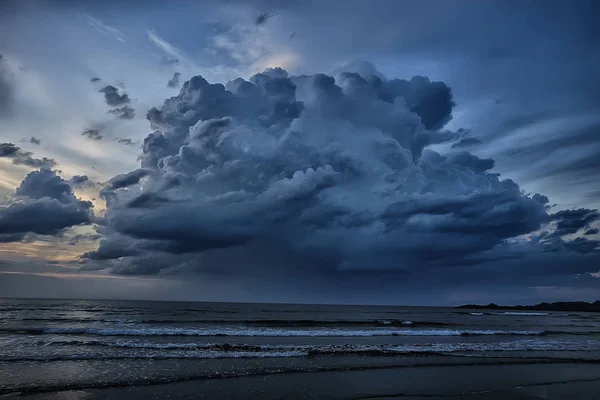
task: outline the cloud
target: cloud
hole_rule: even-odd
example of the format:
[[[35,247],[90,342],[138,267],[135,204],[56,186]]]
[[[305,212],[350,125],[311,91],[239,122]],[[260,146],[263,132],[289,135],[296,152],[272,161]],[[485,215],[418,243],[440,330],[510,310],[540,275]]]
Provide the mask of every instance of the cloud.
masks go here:
[[[544,205],[549,203],[549,198],[546,196],[542,195],[538,193],[539,194],[535,194],[532,198],[535,202],[536,201],[541,204],[545,204]]]
[[[553,235],[560,236],[576,233],[580,230],[586,228],[590,228],[590,223],[600,220],[600,213],[596,210],[581,208],[580,209],[564,210],[555,213],[550,216],[551,220],[556,221],[556,229]]]
[[[150,41],[156,46],[169,56],[165,61],[169,64],[178,64],[181,60],[187,64],[192,64],[191,63],[182,51],[177,48],[170,43],[165,40],[161,37],[153,30],[147,30],[147,34]]]
[[[41,144],[41,140],[34,137],[31,137],[29,140],[30,143],[34,144],[39,145]]]
[[[526,196],[516,183],[491,172],[495,161],[462,151],[439,154],[428,145],[455,141],[462,133],[442,129],[455,106],[448,86],[419,76],[410,80],[386,79],[378,75],[338,71],[334,77],[322,74],[294,76],[277,67],[252,76],[248,81],[238,78],[224,85],[210,83],[198,75],[184,83],[179,95],[166,99],[162,107],[151,109],[146,116],[155,130],[144,139],[141,169],[113,178],[105,189],[107,209],[99,250],[88,253],[83,258],[108,260],[114,273],[157,273],[166,269],[209,268],[202,260],[210,258],[212,265],[220,265],[220,274],[243,268],[227,256],[232,249],[249,260],[262,252],[288,254],[282,258],[304,260],[299,264],[291,263],[287,268],[306,268],[309,264],[326,271],[388,271],[412,273],[443,266],[474,266],[494,260],[514,258],[516,249],[530,249],[519,257],[545,252],[549,248],[528,242],[525,237],[552,223],[560,230],[568,215],[550,216],[547,212],[548,199],[542,195]],[[144,270],[142,260],[154,254],[173,259],[161,268]],[[560,252],[578,254],[591,247],[587,242],[563,241]],[[284,268],[271,265],[247,264],[244,268]]]
[[[32,157],[33,153],[24,151],[19,147],[11,143],[0,143],[0,157],[4,157],[12,159],[12,163],[16,165],[24,165],[36,168],[52,168],[56,166],[57,162],[53,159],[45,157],[40,159]]]
[[[103,93],[107,104],[113,107],[121,106],[129,103],[130,99],[128,95],[124,93],[120,95],[118,89],[112,85],[108,85],[98,91]]]
[[[136,145],[136,142],[129,138],[119,138],[117,141],[122,144],[129,146],[133,146]]]
[[[20,150],[21,149],[17,146],[11,143],[1,143],[0,146],[0,157],[12,157],[18,154]]]
[[[0,208],[0,235],[3,241],[20,241],[28,232],[43,235],[56,235],[68,227],[90,223],[93,217],[91,202],[78,200],[74,195],[68,182],[61,178],[52,171],[45,168],[28,174],[17,189],[15,201],[7,206]]]
[[[71,186],[74,187],[82,187],[88,185],[91,180],[85,175],[75,175],[68,181]]]
[[[109,113],[116,116],[120,119],[133,119],[135,116],[135,111],[132,107],[128,106],[124,106],[122,107],[113,109],[109,111]]]
[[[77,189],[83,189],[100,188],[101,184],[100,182],[96,182],[92,180],[86,175],[76,175],[69,179],[68,183],[72,188]]]
[[[450,146],[453,148],[462,148],[471,147],[482,143],[480,139],[476,137],[466,137],[468,138],[463,138],[458,141]]]
[[[99,129],[85,129],[81,134],[82,136],[86,136],[88,139],[97,141],[103,139],[103,135],[101,134]]]
[[[23,241],[27,234],[26,232],[18,232],[20,233],[6,234],[0,233],[0,243],[6,243]],[[2,208],[0,208],[0,216],[2,215],[1,213]],[[2,229],[1,226],[0,229]]]
[[[444,82],[431,82],[427,77],[417,76],[408,81],[396,79],[391,81],[388,85],[390,86],[389,91],[393,93],[396,97],[403,96],[411,110],[419,115],[424,125],[428,129],[438,129],[442,127],[452,118],[451,113],[455,104],[452,100],[452,94],[450,89]]]
[[[596,210],[582,208],[578,209],[570,209],[562,210],[548,216],[553,225],[553,229],[542,233],[539,237],[540,242],[545,252],[560,252],[566,249],[582,254],[595,253],[600,251],[600,241],[586,238],[582,235],[591,236],[599,231],[591,227],[591,224],[600,220],[600,213]]]
[[[150,171],[146,169],[138,169],[128,173],[115,176],[108,182],[105,188],[107,190],[114,190],[137,184],[140,180],[142,178],[150,173]]]
[[[257,26],[264,25],[267,21],[273,17],[273,14],[269,12],[262,12],[255,20],[255,25]]]
[[[42,159],[32,158],[30,155],[33,153],[25,152],[23,157],[19,157],[13,158],[13,164],[20,165],[24,165],[29,166],[35,168],[53,168],[59,164],[53,159],[45,157],[41,158]]]
[[[576,252],[584,254],[589,253],[595,252],[599,249],[600,241],[592,240],[583,237],[579,237],[572,240],[573,241],[567,241],[563,244],[569,249]]]
[[[167,87],[174,88],[179,86],[180,85],[180,81],[181,73],[177,72],[176,71],[173,75],[173,77],[168,81],[167,86]]]
[[[95,83],[101,81],[102,79],[98,77],[94,77],[90,79],[90,82]]]
[[[113,37],[119,41],[124,42],[123,35],[120,30],[105,24],[105,23],[98,19],[86,13],[78,12],[78,14],[81,18],[85,19],[87,23],[102,33]]]
[[[593,235],[595,235],[599,233],[600,231],[598,228],[594,228],[587,230],[585,233],[586,236]]]

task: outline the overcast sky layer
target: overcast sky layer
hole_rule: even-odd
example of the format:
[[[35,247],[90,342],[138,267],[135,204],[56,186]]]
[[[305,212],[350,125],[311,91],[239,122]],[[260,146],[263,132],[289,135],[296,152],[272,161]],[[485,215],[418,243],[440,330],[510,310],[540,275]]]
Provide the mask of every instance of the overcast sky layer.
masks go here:
[[[597,74],[600,69],[600,5],[593,0],[565,1],[522,0],[328,1],[231,0],[98,2],[25,0],[0,3],[0,296],[239,301],[417,304],[455,304],[469,302],[524,303],[565,300],[600,299],[600,87]]]

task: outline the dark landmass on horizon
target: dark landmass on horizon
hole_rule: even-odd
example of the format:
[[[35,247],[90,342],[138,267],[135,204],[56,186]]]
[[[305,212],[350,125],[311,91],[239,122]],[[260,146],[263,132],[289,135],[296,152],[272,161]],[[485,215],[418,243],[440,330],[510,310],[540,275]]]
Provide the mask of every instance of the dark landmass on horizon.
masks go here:
[[[570,311],[593,312],[600,312],[600,300],[590,303],[582,301],[572,302],[556,302],[550,303],[544,302],[534,305],[523,305],[503,306],[492,303],[485,305],[479,305],[471,304],[458,306],[457,308],[468,309],[480,309],[503,310],[516,310],[539,311]]]

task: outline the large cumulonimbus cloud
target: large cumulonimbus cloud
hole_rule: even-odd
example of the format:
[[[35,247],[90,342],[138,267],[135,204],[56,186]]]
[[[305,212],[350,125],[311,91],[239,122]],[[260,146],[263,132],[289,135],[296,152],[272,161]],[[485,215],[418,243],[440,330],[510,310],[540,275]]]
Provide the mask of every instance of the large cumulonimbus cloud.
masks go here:
[[[93,219],[92,203],[80,200],[75,197],[69,183],[48,169],[41,169],[28,174],[17,189],[15,195],[15,201],[4,207],[0,206],[0,242],[21,241],[27,234],[56,235],[66,228],[73,226],[91,223]]]
[[[287,254],[288,259],[301,258],[306,266],[343,270],[408,270],[440,265],[471,265],[491,251],[562,217],[548,215],[545,196],[526,196],[516,183],[492,172],[494,160],[480,158],[459,148],[444,155],[427,148],[432,144],[459,140],[460,133],[444,130],[454,105],[449,87],[422,77],[386,80],[382,76],[340,71],[337,75],[290,76],[283,70],[275,67],[253,76],[249,81],[239,78],[225,85],[211,84],[198,75],[184,84],[179,94],[166,100],[160,109],[152,108],[147,116],[154,130],[144,141],[140,169],[113,179],[106,189],[107,213],[99,231],[104,237],[98,250],[84,255],[87,260],[113,260],[115,273],[154,273],[166,268],[173,268],[182,260],[193,260],[197,269],[218,269],[253,268],[219,261],[218,257],[241,253],[255,259],[258,253]],[[153,253],[163,264],[145,263]],[[203,264],[197,254],[209,257],[213,262]]]

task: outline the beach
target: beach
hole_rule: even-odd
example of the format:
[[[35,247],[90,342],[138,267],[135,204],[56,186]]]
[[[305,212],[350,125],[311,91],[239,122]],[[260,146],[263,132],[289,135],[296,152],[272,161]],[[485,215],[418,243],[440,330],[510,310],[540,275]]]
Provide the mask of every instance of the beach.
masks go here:
[[[231,377],[187,377],[176,383],[160,384],[148,382],[136,385],[123,382],[119,385],[105,388],[87,388],[55,390],[6,395],[7,399],[25,398],[35,400],[115,399],[121,398],[146,400],[171,398],[180,399],[206,398],[211,399],[335,399],[420,398],[519,399],[594,399],[600,387],[600,366],[596,363],[568,362],[554,362],[547,360],[472,360],[468,363],[451,357],[447,359],[424,358],[419,360],[403,360],[392,365],[366,366],[361,361],[348,359],[342,361],[348,366],[331,371],[331,366],[322,365],[323,371],[319,372],[316,364],[303,372],[263,371],[251,371],[249,376]]]
[[[0,311],[0,394],[5,398],[47,399],[155,399],[176,398],[241,399],[321,399],[432,398],[516,399],[593,398],[600,387],[600,316],[592,313],[531,313],[466,311],[453,308],[192,303],[2,300]]]

